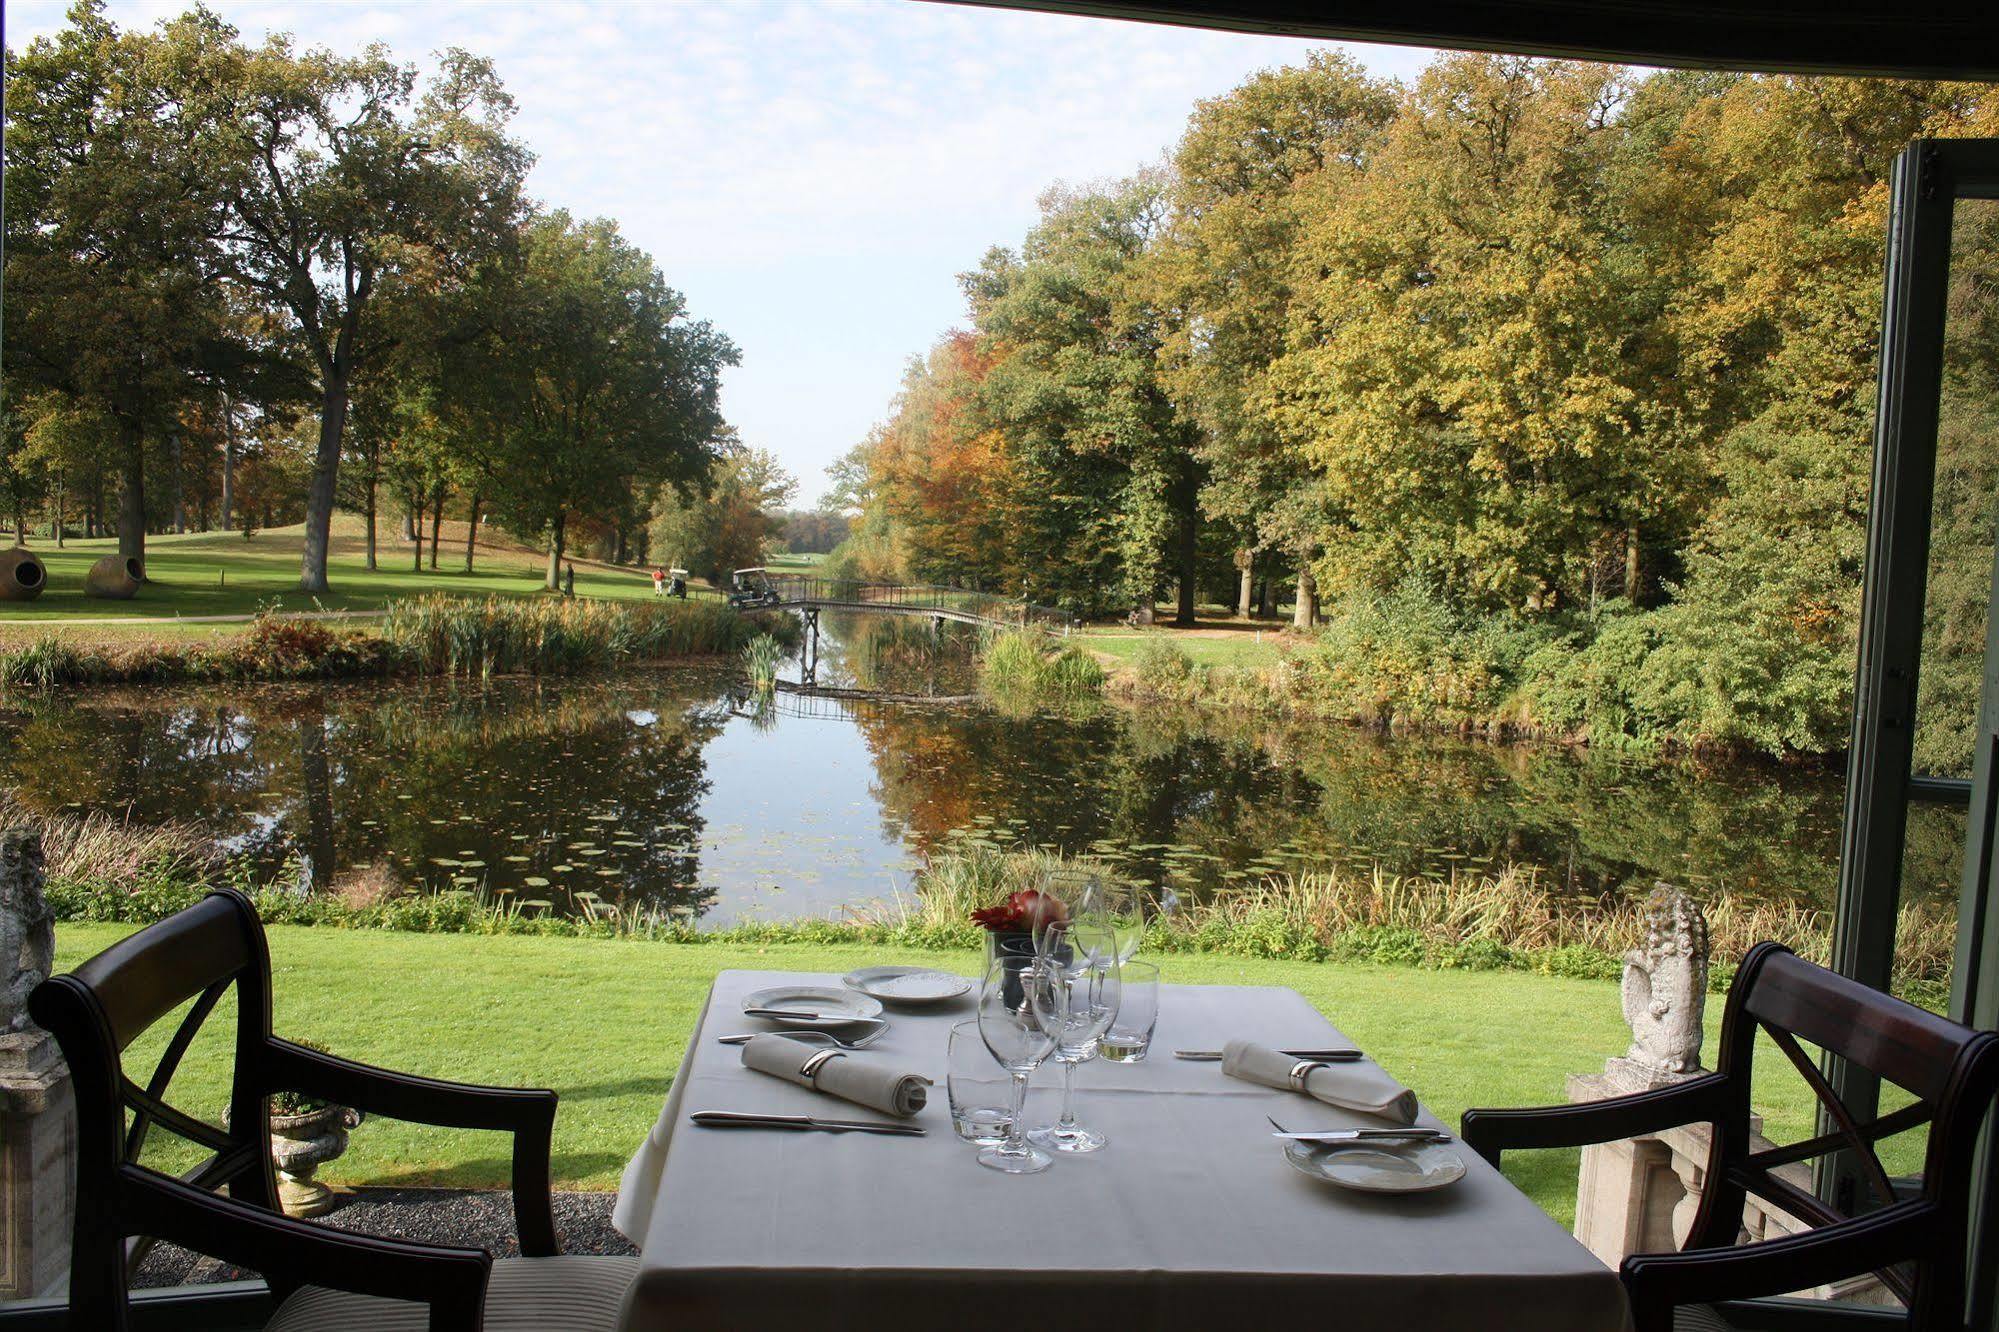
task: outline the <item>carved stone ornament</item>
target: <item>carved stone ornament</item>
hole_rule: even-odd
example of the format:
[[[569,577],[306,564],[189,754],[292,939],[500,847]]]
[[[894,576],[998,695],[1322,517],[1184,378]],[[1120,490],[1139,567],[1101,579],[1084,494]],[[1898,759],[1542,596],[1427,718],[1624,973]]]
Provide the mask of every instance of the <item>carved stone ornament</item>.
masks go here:
[[[1709,932],[1704,916],[1689,895],[1667,884],[1659,882],[1649,896],[1644,910],[1645,944],[1625,954],[1622,984],[1622,1013],[1634,1035],[1625,1059],[1635,1070],[1657,1080],[1673,1080],[1699,1073],[1709,966]]]
[[[39,835],[26,829],[12,829],[0,834],[0,1035],[17,1032],[30,1025],[25,1006],[30,991],[51,974],[54,955],[53,917],[44,894],[43,853]]]

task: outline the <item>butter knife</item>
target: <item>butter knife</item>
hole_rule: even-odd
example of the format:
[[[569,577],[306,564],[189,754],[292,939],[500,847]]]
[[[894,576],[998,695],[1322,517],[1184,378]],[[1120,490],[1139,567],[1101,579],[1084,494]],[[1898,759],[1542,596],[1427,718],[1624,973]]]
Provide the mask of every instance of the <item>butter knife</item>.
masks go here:
[[[726,1128],[759,1128],[801,1131],[857,1132],[902,1136],[926,1136],[926,1130],[920,1125],[823,1119],[800,1115],[757,1114],[721,1111],[697,1111],[690,1115],[690,1122],[703,1127]]]
[[[1323,1062],[1348,1062],[1360,1060],[1365,1057],[1358,1049],[1328,1049],[1322,1050],[1288,1049],[1277,1052],[1293,1059],[1308,1059]],[[1184,1060],[1216,1062],[1224,1059],[1224,1052],[1219,1050],[1174,1050],[1173,1057]]]

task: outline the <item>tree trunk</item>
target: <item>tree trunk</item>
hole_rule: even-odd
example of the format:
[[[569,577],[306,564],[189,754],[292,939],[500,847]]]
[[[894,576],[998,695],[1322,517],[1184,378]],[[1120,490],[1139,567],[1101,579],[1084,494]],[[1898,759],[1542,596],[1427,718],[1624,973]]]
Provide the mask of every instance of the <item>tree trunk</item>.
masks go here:
[[[545,587],[549,591],[561,591],[560,580],[561,562],[564,551],[566,531],[566,515],[559,510],[552,521]]]
[[[476,490],[471,494],[468,518],[468,529],[465,548],[465,572],[470,575],[474,570],[476,539],[479,523],[482,498]]]
[[[421,573],[422,569],[424,540],[423,535],[424,501],[420,492],[413,492],[409,495],[405,520],[413,551],[413,571]]]
[[[1176,489],[1179,506],[1177,540],[1178,570],[1178,598],[1174,623],[1183,627],[1196,624],[1198,585],[1198,490],[1195,476],[1190,465]]]
[[[1239,576],[1238,581],[1237,614],[1240,618],[1250,618],[1254,609],[1255,580],[1254,573],[1254,550],[1244,547],[1236,552],[1236,564]]]
[[[52,540],[57,549],[65,548],[66,504],[66,480],[59,475],[54,486],[52,496],[54,512],[54,520],[52,526]]]
[[[145,556],[144,430],[136,421],[129,421],[122,424],[124,447],[122,451],[118,527],[119,555],[124,558],[138,560],[142,569]]]
[[[173,529],[176,534],[185,534],[187,530],[185,496],[183,442],[180,430],[176,430],[170,434],[170,455],[173,472],[172,483],[172,519]]]
[[[1312,627],[1316,623],[1317,612],[1316,581],[1308,558],[1301,557],[1297,583],[1293,622],[1294,627],[1303,629]]]
[[[1640,591],[1640,554],[1637,528],[1635,524],[1626,528],[1625,540],[1624,597],[1635,606]]]
[[[440,483],[434,487],[432,498],[429,568],[435,572],[438,567],[438,553],[441,530],[442,514],[446,493],[446,487]]]
[[[224,402],[224,424],[225,430],[221,482],[220,511],[220,526],[223,531],[233,530],[234,518],[234,469],[237,447],[233,404],[225,397]]]
[[[335,502],[338,468],[348,409],[348,397],[345,368],[335,364],[323,368],[323,392],[319,439],[307,495],[300,589],[311,594],[329,592],[328,569],[331,519]]]
[[[406,505],[401,518],[401,538],[404,543],[408,543],[419,540],[415,531],[410,505]]]
[[[365,568],[369,571],[377,570],[377,510],[378,482],[372,465],[365,484]]]

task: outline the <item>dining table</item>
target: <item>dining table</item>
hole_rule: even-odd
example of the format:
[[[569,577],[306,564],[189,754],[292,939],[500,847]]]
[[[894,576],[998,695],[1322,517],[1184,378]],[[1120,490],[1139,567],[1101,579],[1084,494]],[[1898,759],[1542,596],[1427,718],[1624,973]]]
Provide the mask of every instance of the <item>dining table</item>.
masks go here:
[[[624,1332],[748,1329],[1019,1328],[1041,1319],[1073,1329],[1209,1329],[1279,1324],[1371,1331],[1620,1332],[1631,1324],[1620,1279],[1488,1162],[1460,1144],[1464,1177],[1436,1191],[1396,1194],[1353,1192],[1293,1170],[1267,1118],[1299,1130],[1380,1127],[1382,1120],[1225,1075],[1221,1063],[1175,1059],[1174,1049],[1218,1050],[1235,1038],[1287,1049],[1347,1047],[1349,1039],[1294,990],[1267,987],[1163,985],[1150,1055],[1138,1063],[1086,1062],[1076,1080],[1083,1119],[1108,1137],[1096,1153],[1060,1155],[1045,1173],[1014,1177],[983,1168],[953,1128],[944,1088],[948,1029],[976,1014],[976,991],[943,1006],[887,1010],[888,1028],[860,1057],[935,1080],[927,1105],[900,1122],[746,1067],[726,1035],[777,1028],[742,1012],[746,995],[776,985],[840,986],[840,977],[731,969],[716,976],[659,1118],[623,1173],[612,1224],[639,1248],[639,1273],[625,1303]],[[920,1124],[924,1136],[702,1128],[688,1117],[701,1110],[825,1116]],[[1424,1068],[1391,1062],[1386,1070],[1420,1092]],[[1423,1109],[1418,1124],[1445,1128]]]

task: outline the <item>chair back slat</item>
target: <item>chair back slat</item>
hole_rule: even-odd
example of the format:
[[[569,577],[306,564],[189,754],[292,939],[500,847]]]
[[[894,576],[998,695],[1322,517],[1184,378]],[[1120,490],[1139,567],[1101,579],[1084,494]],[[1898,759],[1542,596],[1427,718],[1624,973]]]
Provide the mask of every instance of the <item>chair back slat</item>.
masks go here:
[[[269,956],[254,908],[242,894],[225,889],[112,945],[71,972],[42,982],[30,997],[30,1014],[56,1037],[71,1068],[77,1115],[77,1194],[71,1258],[70,1305],[73,1326],[122,1332],[130,1326],[125,1289],[152,1240],[137,1233],[149,1189],[170,1180],[140,1162],[149,1129],[157,1125],[217,1154],[187,1177],[197,1187],[225,1187],[234,1200],[277,1210],[261,1056],[271,1043]],[[226,1128],[207,1123],[164,1100],[169,1083],[200,1028],[229,989],[236,991],[236,1025]],[[144,1086],[125,1073],[124,1054],[146,1030],[193,1000]],[[151,1234],[201,1252],[205,1235],[177,1226],[188,1234],[156,1229]]]
[[[243,914],[226,895],[216,894],[108,947],[75,969],[73,976],[89,988],[108,1022],[115,1049],[120,1053],[162,1017],[209,988],[237,976],[253,963]]]
[[[1873,1072],[1927,1101],[1936,1102],[1946,1091],[1958,1057],[1973,1033],[1953,1022],[1803,960],[1788,951],[1772,951],[1753,978],[1744,1004],[1749,1015]]]
[[[1867,1219],[1924,1216],[1935,1229],[1932,1241],[1916,1243],[1912,1226],[1898,1230],[1899,1242],[1878,1247],[1876,1276],[1906,1306],[1911,1327],[1952,1326],[1965,1291],[1963,1239],[1969,1226],[1969,1177],[1979,1129],[1999,1087],[1999,1036],[1967,1028],[1799,958],[1778,944],[1762,943],[1750,950],[1737,973],[1724,1019],[1719,1068],[1729,1087],[1729,1113],[1716,1119],[1702,1200],[1685,1243],[1686,1250],[1715,1250],[1717,1265],[1726,1266],[1740,1242],[1746,1197],[1752,1195],[1814,1228],[1844,1224],[1863,1211]],[[1818,1100],[1829,1130],[1788,1146],[1757,1148],[1750,1115],[1757,1046],[1766,1039],[1781,1051]],[[1881,1116],[1856,1116],[1800,1042],[1816,1046],[1914,1094],[1915,1102]],[[1876,1199],[1840,1199],[1837,1208],[1778,1171],[1833,1152],[1850,1152]],[[1899,1196],[1874,1147],[1876,1142],[1928,1123],[1925,1163],[1917,1197]],[[1823,1281],[1801,1279],[1799,1289]]]

